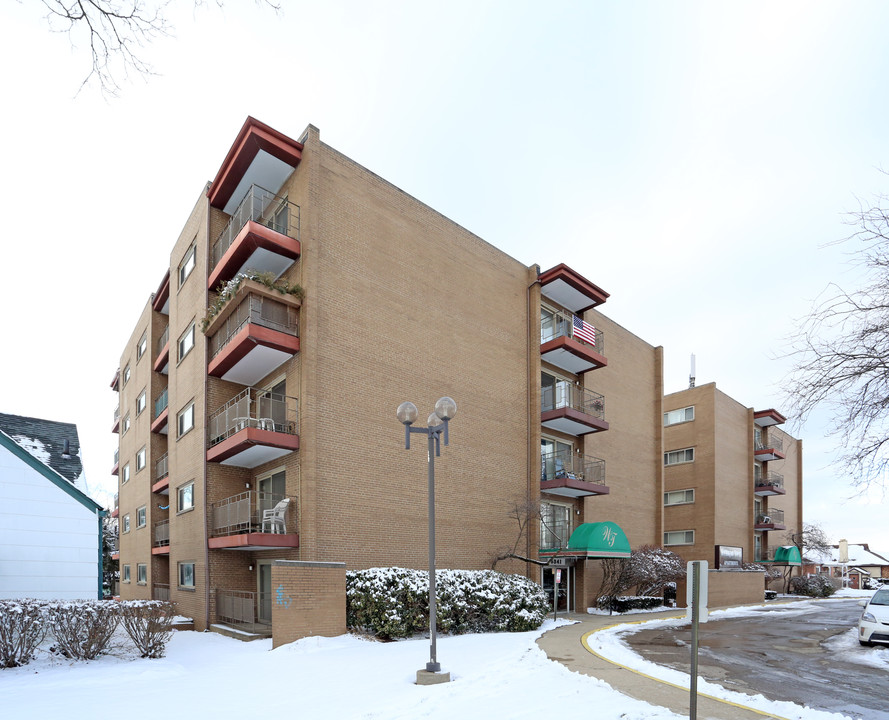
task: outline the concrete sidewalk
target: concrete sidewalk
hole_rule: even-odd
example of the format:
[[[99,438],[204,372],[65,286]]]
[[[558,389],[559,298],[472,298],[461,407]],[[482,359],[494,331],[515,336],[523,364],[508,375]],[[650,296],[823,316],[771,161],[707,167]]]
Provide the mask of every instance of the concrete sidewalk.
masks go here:
[[[689,690],[675,687],[609,661],[589,651],[582,643],[582,638],[587,633],[617,624],[674,617],[684,614],[682,609],[632,616],[581,615],[577,614],[559,615],[579,622],[551,630],[539,638],[537,643],[547,654],[550,659],[560,662],[570,670],[603,680],[620,693],[659,706],[667,708],[680,715],[689,716]],[[770,714],[702,696],[699,692],[697,703],[697,720],[762,720],[766,718],[784,720],[783,716]]]

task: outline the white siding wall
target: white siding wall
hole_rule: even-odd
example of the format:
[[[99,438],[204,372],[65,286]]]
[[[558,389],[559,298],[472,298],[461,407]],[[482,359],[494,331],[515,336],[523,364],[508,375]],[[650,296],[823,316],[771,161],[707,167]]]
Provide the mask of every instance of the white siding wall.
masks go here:
[[[77,599],[96,599],[98,590],[98,521],[96,515],[0,444],[0,598]]]

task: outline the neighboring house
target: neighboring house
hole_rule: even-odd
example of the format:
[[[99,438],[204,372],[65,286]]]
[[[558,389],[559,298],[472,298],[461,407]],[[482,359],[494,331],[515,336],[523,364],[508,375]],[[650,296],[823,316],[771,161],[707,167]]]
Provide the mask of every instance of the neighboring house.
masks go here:
[[[871,550],[867,543],[854,544],[848,543],[848,562],[841,564],[839,545],[833,545],[830,553],[819,554],[809,551],[804,559],[803,571],[807,574],[821,574],[840,579],[845,579],[845,584],[855,588],[864,587],[866,579],[877,578],[889,580],[889,559]]]
[[[0,598],[74,599],[94,599],[102,597],[102,506],[86,495],[76,425],[5,414],[0,414]]]

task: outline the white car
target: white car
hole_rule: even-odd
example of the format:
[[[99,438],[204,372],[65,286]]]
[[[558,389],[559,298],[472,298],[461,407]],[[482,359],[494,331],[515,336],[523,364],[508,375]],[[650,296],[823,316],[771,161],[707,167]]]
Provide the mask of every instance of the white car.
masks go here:
[[[862,600],[859,604],[865,608],[858,623],[860,645],[871,646],[876,643],[889,645],[889,588],[883,588],[876,591],[869,601]]]

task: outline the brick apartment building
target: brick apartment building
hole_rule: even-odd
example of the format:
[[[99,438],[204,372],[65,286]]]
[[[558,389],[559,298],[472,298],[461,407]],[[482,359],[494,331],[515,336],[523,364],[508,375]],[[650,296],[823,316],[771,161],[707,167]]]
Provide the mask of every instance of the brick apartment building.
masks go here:
[[[563,606],[582,608],[593,602],[599,582],[599,558],[619,553],[615,548],[661,543],[665,531],[662,349],[649,345],[599,312],[609,294],[565,264],[545,271],[525,266],[325,144],[312,125],[296,141],[249,117],[212,181],[203,189],[170,255],[170,264],[127,341],[112,387],[120,393],[113,429],[118,435],[121,597],[172,599],[200,630],[215,623],[262,629],[271,620],[273,560],[343,561],[349,569],[396,565],[427,567],[426,466],[423,448],[406,451],[394,409],[406,399],[418,404],[422,419],[440,396],[454,397],[459,408],[436,468],[437,567],[486,568],[506,549],[536,559],[539,550],[561,548]],[[496,568],[525,574],[551,587],[552,570],[507,558]],[[583,542],[571,538],[580,526],[596,531]],[[520,523],[539,505],[543,522]]]

